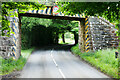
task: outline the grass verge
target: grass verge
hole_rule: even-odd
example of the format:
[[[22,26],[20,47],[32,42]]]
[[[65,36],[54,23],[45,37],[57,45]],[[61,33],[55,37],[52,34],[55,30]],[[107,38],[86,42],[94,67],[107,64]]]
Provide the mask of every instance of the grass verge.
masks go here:
[[[79,57],[81,58],[92,65],[93,66],[94,66],[98,69],[105,73],[113,78],[118,78],[118,58],[115,58],[115,51],[119,51],[116,49],[112,49],[100,50],[95,52],[81,53],[80,49],[79,48],[77,44],[76,46],[72,47],[71,50],[74,54],[81,56]]]
[[[0,75],[5,75],[17,70],[17,71],[22,70],[29,56],[35,48],[31,48],[26,50],[21,50],[21,53],[22,57],[21,55],[17,61],[16,61],[11,58],[7,60],[5,60],[1,58],[0,59],[0,60],[2,63],[0,67],[1,67],[0,70],[1,71]]]

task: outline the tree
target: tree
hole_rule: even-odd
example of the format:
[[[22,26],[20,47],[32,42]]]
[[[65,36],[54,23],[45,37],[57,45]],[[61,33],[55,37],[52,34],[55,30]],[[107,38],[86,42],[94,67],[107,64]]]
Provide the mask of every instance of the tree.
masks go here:
[[[36,2],[37,3],[33,2],[2,2],[2,6],[1,4],[2,10],[2,35],[5,36],[9,36],[13,34],[12,29],[8,26],[10,26],[10,21],[8,21],[6,17],[10,15],[8,14],[11,14],[10,18],[11,16],[12,18],[15,14],[16,17],[18,17],[17,13],[14,14],[10,12],[13,12],[15,10],[13,9],[18,9],[18,12],[25,11],[26,11],[33,8],[34,9],[39,9],[43,7],[44,9],[45,6],[41,4],[39,4]]]
[[[58,4],[60,8],[59,7],[59,11],[63,12],[63,13],[72,15],[77,14],[85,13],[85,15],[95,16],[96,15],[103,16],[112,22],[116,21],[116,18],[118,21],[119,17],[119,2],[89,2],[91,3],[85,2],[64,2],[66,3],[62,2],[59,2]]]
[[[90,3],[86,2],[56,2],[58,3],[55,3],[59,5],[59,9],[58,12],[61,12],[67,15],[69,14],[71,15],[85,13],[86,16],[100,16],[107,19],[109,21],[115,25],[116,29],[118,29],[117,36],[120,36],[120,28],[119,19],[120,15],[119,17],[120,11],[119,4],[120,2],[88,2]]]

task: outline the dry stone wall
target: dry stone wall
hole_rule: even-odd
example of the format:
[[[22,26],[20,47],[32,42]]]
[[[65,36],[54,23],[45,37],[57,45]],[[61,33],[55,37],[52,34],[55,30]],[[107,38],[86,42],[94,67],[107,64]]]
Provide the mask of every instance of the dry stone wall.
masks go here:
[[[13,56],[12,49],[13,45],[12,38],[10,37],[0,36],[0,56],[1,56],[5,59],[11,58]]]
[[[90,17],[89,20],[89,28],[90,32],[89,30],[90,35],[89,33],[90,37],[90,42],[91,40],[90,44],[91,42],[90,46],[94,51],[100,49],[113,48],[117,48],[118,46],[118,37],[117,37],[115,32],[116,30],[114,26],[109,24],[97,17]]]

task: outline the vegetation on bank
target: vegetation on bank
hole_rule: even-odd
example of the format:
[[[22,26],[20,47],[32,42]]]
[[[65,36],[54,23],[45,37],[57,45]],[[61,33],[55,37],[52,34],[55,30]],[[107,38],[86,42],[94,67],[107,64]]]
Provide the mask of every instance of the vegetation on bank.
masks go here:
[[[21,55],[19,59],[16,61],[11,58],[12,59],[7,59],[7,60],[0,58],[0,62],[2,62],[1,66],[0,67],[1,67],[0,70],[0,75],[5,75],[17,70],[18,72],[18,70],[22,70],[29,56],[35,48],[29,48],[31,49],[23,50],[21,51]]]
[[[108,49],[96,51],[95,52],[81,53],[80,49],[79,48],[77,44],[76,46],[72,47],[71,50],[75,55],[79,55],[80,57],[81,58],[89,63],[93,66],[94,66],[98,69],[105,73],[114,78],[118,78],[118,58],[115,58],[115,51],[117,51],[117,49]]]

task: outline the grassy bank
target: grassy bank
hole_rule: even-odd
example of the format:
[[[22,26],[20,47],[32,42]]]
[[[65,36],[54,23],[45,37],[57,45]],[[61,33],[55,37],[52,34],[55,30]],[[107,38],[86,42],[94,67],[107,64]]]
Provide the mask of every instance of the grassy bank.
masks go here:
[[[115,51],[118,51],[116,49],[112,49],[100,50],[95,52],[81,53],[81,51],[79,49],[78,45],[77,45],[73,47],[72,46],[71,50],[74,54],[78,55],[84,60],[91,64],[91,65],[96,67],[98,69],[105,73],[114,78],[118,78],[118,57],[116,60],[115,55]]]
[[[16,61],[11,58],[12,59],[5,60],[1,58],[0,59],[1,63],[2,61],[1,68],[0,67],[1,70],[0,71],[3,73],[0,73],[0,75],[3,75],[8,74],[16,70],[22,70],[22,69],[24,66],[29,56],[32,52],[34,49],[35,48],[30,48],[32,49],[22,50],[21,53],[22,57],[21,55],[20,58]]]

